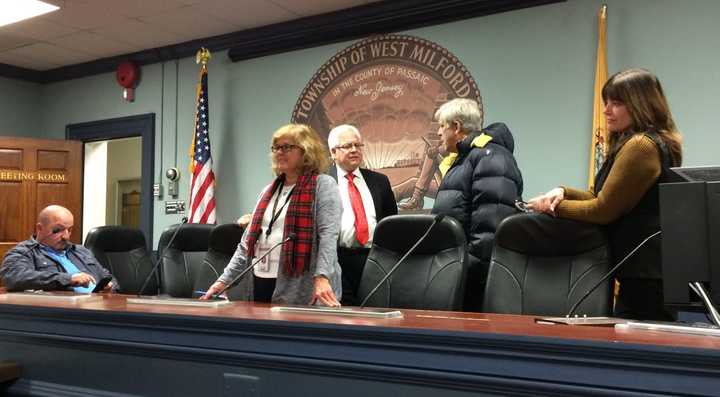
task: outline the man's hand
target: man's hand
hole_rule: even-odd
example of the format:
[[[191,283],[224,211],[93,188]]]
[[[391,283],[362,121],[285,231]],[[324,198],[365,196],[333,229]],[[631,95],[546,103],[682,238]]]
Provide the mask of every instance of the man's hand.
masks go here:
[[[327,306],[336,307],[340,307],[340,303],[337,299],[333,291],[329,281],[326,277],[322,276],[315,276],[314,279],[314,285],[313,296],[311,304],[315,304],[319,299],[322,304]]]
[[[78,286],[87,287],[91,283],[96,284],[95,278],[90,275],[86,273],[76,273],[71,276],[70,284],[73,286]]]
[[[236,222],[239,226],[245,228],[252,220],[252,214],[245,214],[238,218]]]

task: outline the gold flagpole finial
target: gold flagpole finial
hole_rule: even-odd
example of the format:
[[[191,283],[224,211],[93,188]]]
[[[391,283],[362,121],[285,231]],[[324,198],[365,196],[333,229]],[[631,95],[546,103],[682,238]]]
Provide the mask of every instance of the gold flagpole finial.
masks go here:
[[[197,51],[196,56],[196,62],[197,64],[201,64],[203,66],[207,65],[207,64],[211,58],[211,54],[209,50],[207,48],[203,47]]]
[[[607,5],[605,4],[603,4],[600,11],[601,18],[605,18],[606,16],[607,9]]]

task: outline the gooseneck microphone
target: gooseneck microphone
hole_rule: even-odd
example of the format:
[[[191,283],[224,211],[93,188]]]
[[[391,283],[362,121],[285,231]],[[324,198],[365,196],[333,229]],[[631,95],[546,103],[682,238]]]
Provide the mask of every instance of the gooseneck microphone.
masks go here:
[[[571,317],[580,305],[586,299],[603,283],[616,272],[623,263],[628,259],[649,240],[658,235],[662,233],[659,229],[658,231],[652,234],[647,237],[630,252],[619,262],[588,290],[570,309],[566,315],[566,317]]]
[[[254,261],[251,265],[246,267],[243,271],[234,278],[223,288],[220,291],[213,295],[211,299],[218,299],[220,295],[221,295],[241,281],[256,265],[278,247],[291,240],[295,240],[296,236],[295,233],[288,233],[288,235],[286,238],[274,245],[261,256]]]
[[[171,237],[168,243],[164,248],[153,268],[144,281],[137,295],[139,297],[141,296],[147,284],[151,278],[157,271],[160,265],[160,264],[164,262],[165,255],[168,249],[172,244],[177,235],[180,230],[188,221],[188,217],[183,217],[180,223]]]
[[[367,302],[377,291],[385,282],[399,267],[402,262],[424,241],[435,226],[437,224],[441,222],[445,216],[444,214],[437,214],[434,218],[431,224],[423,235],[418,240],[398,261],[382,279],[377,284],[363,300],[360,305],[360,308],[363,308]]]

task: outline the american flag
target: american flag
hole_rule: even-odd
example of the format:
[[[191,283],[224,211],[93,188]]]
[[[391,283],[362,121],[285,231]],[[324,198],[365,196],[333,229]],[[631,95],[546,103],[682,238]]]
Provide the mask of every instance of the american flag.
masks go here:
[[[201,70],[197,93],[197,100],[194,135],[190,148],[190,171],[192,178],[190,192],[190,212],[189,223],[209,223],[214,224],[216,220],[215,203],[215,178],[212,168],[212,163],[209,134],[209,111],[207,75],[207,66],[203,64]]]

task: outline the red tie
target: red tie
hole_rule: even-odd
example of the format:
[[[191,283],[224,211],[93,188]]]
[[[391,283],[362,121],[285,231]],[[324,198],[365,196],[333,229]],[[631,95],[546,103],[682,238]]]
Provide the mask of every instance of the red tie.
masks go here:
[[[368,224],[360,192],[353,182],[354,174],[350,173],[346,174],[348,181],[348,190],[349,196],[355,219],[356,238],[362,247],[368,242],[369,238]]]

